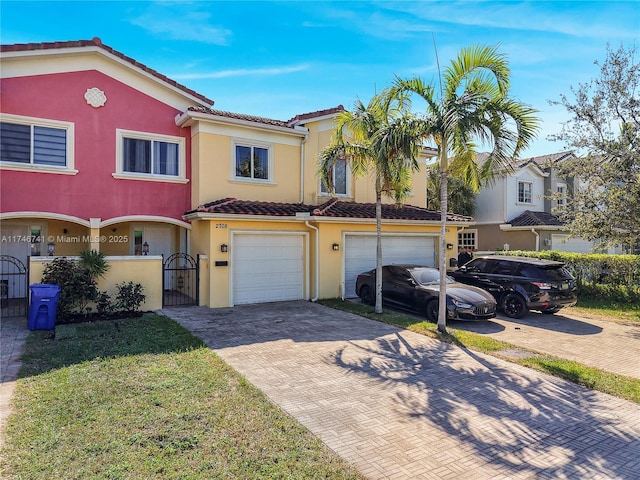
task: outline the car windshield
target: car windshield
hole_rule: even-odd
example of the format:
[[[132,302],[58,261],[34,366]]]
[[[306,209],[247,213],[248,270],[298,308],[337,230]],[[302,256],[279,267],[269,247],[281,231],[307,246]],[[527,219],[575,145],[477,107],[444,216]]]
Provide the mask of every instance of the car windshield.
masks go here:
[[[435,285],[439,284],[439,272],[437,269],[429,268],[413,268],[408,271],[416,282],[422,285]],[[447,276],[446,279],[446,283],[453,283],[454,281],[452,278]]]

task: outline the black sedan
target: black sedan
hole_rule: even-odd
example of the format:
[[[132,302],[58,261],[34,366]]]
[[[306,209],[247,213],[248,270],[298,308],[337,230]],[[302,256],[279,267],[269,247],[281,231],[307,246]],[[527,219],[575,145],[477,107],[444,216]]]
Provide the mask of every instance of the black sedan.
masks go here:
[[[439,299],[439,271],[433,268],[415,265],[391,265],[382,267],[383,304],[413,310],[425,314],[428,320],[436,322],[438,317]],[[486,320],[496,316],[496,302],[493,296],[484,290],[479,288],[455,282],[452,278],[447,277],[447,319],[452,320]],[[375,295],[376,273],[374,269],[358,275],[356,285],[356,292],[364,304],[375,305]]]

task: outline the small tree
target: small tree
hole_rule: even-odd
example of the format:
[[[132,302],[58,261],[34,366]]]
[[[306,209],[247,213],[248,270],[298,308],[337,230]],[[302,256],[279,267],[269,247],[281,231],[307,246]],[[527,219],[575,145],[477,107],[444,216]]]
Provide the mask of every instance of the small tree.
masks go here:
[[[452,176],[448,179],[448,193],[447,208],[448,212],[468,216],[473,216],[475,208],[475,201],[476,191],[471,187],[462,179],[458,177]],[[433,210],[440,210],[440,202],[441,180],[439,169],[437,164],[429,167],[427,173],[427,208]]]
[[[549,101],[553,105],[562,105],[572,117],[564,124],[561,133],[550,136],[550,139],[563,142],[567,148],[574,150],[575,158],[559,162],[555,165],[560,175],[568,179],[575,178],[573,190],[566,200],[566,206],[557,212],[571,234],[596,242],[602,247],[620,245],[627,245],[629,249],[640,246],[640,64],[637,59],[635,46],[626,49],[622,45],[616,51],[607,46],[607,56],[602,64],[595,62],[600,68],[600,76],[571,90],[573,99],[563,95],[556,101]]]

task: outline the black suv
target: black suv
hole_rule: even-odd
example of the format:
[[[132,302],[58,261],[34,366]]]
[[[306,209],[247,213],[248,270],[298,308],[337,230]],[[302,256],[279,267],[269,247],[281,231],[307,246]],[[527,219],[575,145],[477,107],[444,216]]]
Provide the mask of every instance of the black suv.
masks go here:
[[[499,306],[506,315],[513,318],[519,318],[523,316],[530,310],[539,310],[544,313],[555,313],[563,307],[573,306],[577,303],[575,278],[567,270],[562,262],[552,261],[525,257],[492,255],[488,256],[477,257],[449,274],[459,282],[480,287],[490,292],[496,299]]]

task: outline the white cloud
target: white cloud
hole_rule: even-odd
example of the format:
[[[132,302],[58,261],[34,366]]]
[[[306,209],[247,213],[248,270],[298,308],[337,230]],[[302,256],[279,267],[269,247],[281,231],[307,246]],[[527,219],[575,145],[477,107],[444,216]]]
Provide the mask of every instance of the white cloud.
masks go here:
[[[306,70],[310,67],[305,64],[298,65],[247,69],[233,69],[208,72],[181,74],[176,74],[170,76],[177,80],[210,79],[215,79],[233,77],[260,76],[272,76],[289,74]]]
[[[177,3],[175,4],[152,4],[144,13],[129,20],[133,24],[142,28],[155,35],[175,40],[183,40],[224,46],[229,44],[233,32],[229,29],[211,24],[211,13],[199,10],[190,3]]]
[[[601,39],[618,38],[634,39],[638,37],[637,27],[640,14],[635,1],[604,1],[580,2],[580,10],[572,9],[572,2],[551,2],[547,1],[527,2],[485,0],[481,1],[453,1],[434,0],[417,2],[397,1],[357,2],[340,4],[332,2],[330,9],[323,3],[323,8],[315,10],[314,14],[331,22],[335,28],[339,23],[345,28],[355,30],[371,37],[392,40],[401,40],[429,32],[445,32],[449,35],[455,35],[460,28],[477,28],[500,29],[524,32],[542,32],[559,34],[580,38],[597,38]]]

